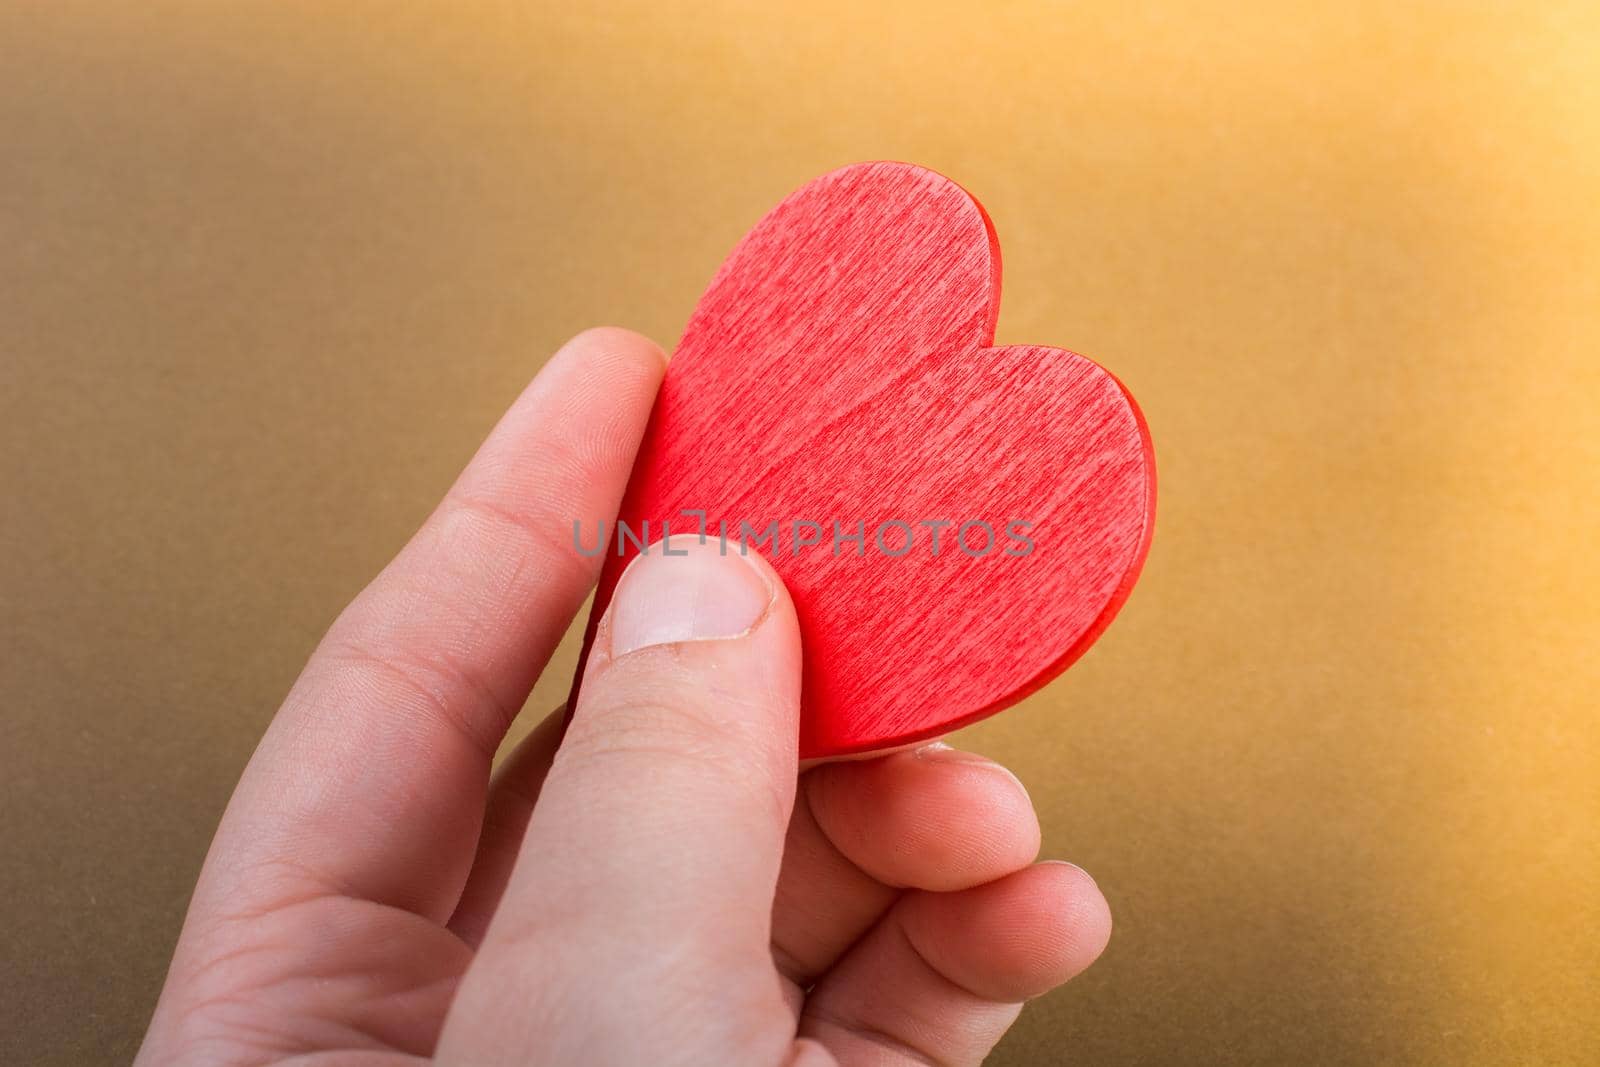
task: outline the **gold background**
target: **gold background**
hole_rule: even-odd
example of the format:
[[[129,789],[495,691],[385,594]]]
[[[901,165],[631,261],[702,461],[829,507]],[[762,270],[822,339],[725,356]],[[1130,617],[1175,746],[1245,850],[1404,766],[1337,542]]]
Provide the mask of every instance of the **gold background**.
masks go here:
[[[616,321],[673,343],[702,287],[738,236],[793,186],[849,160],[900,157],[947,172],[981,197],[1000,229],[1007,277],[998,340],[1075,347],[1112,367],[1141,399],[1157,444],[1162,486],[1155,546],[1143,582],[1102,643],[1061,681],[963,739],[1017,768],[1041,807],[1048,850],[1092,869],[1112,902],[1118,929],[1100,965],[1027,1011],[995,1064],[1600,1062],[1600,761],[1596,715],[1600,521],[1600,13],[1591,5],[944,5],[14,4],[0,10],[0,338],[6,495],[0,578],[4,1062],[96,1063],[130,1056],[152,1005],[213,822],[275,704],[334,612],[395,552],[545,354],[582,326]],[[533,698],[544,709],[565,696],[571,644]]]

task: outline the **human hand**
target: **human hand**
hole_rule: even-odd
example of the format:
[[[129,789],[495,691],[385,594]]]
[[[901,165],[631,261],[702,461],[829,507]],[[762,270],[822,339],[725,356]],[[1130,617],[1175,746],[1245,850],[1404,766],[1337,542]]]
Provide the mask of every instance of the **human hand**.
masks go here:
[[[646,554],[625,573],[596,635],[577,712],[562,737],[560,713],[538,727],[491,779],[491,760],[505,732],[595,580],[600,562],[572,550],[569,530],[613,520],[665,364],[659,348],[624,330],[594,330],[569,341],[518,400],[417,536],[333,624],[274,720],[240,780],[203,867],[161,999],[139,1057],[140,1064],[389,1064],[766,1065],[978,1063],[1019,1014],[1021,1003],[1076,974],[1099,954],[1111,931],[1107,905],[1089,877],[1069,864],[1037,863],[1039,825],[1023,787],[997,764],[941,746],[800,770],[795,764],[801,652],[792,603],[766,562],[689,544],[684,558]]]

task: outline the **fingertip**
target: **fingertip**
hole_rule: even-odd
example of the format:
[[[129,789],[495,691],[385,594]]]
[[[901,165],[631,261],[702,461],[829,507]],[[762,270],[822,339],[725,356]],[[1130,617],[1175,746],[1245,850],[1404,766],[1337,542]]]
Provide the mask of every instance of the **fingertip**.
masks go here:
[[[571,532],[571,523],[580,519],[584,528],[610,522],[624,490],[664,374],[665,357],[653,340],[616,326],[584,330],[567,341],[551,355],[504,416],[454,488],[451,495],[490,502],[495,510],[516,516],[520,524],[546,527],[557,545]],[[553,502],[572,501],[557,511]],[[580,561],[598,568],[599,559]]]
[[[691,533],[652,543],[628,564],[598,625],[585,676],[585,693],[607,677],[643,695],[675,680],[699,689],[699,703],[715,705],[741,693],[762,698],[756,704],[782,713],[777,719],[763,718],[767,725],[781,728],[793,778],[793,735],[798,715],[801,663],[799,627],[794,606],[774,568],[758,553],[708,539],[702,542]]]
[[[953,891],[983,884],[1026,867],[1037,855],[1040,845],[1040,827],[1027,791],[1010,771],[980,756],[943,747],[901,752],[875,760],[827,764],[806,774],[807,795],[820,828],[842,853],[865,872],[888,885],[936,891]]]
[[[661,347],[648,337],[620,327],[594,327],[578,333],[559,347],[525,394],[525,400],[560,395],[566,405],[582,407],[587,415],[581,423],[574,421],[564,430],[565,440],[581,442],[589,436],[638,438],[666,371],[667,358]]]
[[[659,374],[667,365],[667,355],[660,345],[647,336],[622,327],[612,326],[596,326],[580,331],[561,347],[560,352],[576,352],[592,358],[610,357],[625,361],[635,362]]]
[[[689,641],[724,640],[747,636],[769,616],[776,594],[772,579],[748,560],[719,554],[714,545],[691,543],[674,551],[668,542],[657,542],[630,563],[619,580],[600,632],[608,639],[612,659],[643,649]]]
[[[1029,890],[1021,923],[1032,922],[1055,936],[1042,939],[1039,974],[1047,979],[1040,993],[1063,983],[1085,970],[1103,954],[1112,934],[1113,920],[1108,902],[1094,879],[1084,869],[1064,861],[1052,860],[1039,863],[1022,874],[1036,872],[1024,880]],[[1029,905],[1033,910],[1031,919],[1026,910]]]
[[[1112,925],[1109,907],[1094,880],[1072,864],[1045,861],[983,886],[953,894],[918,894],[903,901],[906,934],[931,965],[964,988],[980,996],[1001,1002],[1017,1002],[1037,997],[1078,975],[1099,957],[1109,941]]]

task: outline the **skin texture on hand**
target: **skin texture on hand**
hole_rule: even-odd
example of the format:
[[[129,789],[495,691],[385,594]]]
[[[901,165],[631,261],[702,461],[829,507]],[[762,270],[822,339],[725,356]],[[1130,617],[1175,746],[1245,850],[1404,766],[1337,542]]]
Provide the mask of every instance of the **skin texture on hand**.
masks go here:
[[[575,716],[552,715],[490,776],[498,744],[595,580],[599,562],[571,549],[569,530],[613,519],[665,364],[661,350],[636,334],[611,329],[587,331],[563,347],[509,411],[421,531],[330,628],[246,768],[207,857],[139,1064],[738,1064],[978,1064],[1029,999],[1068,979],[1096,958],[1111,933],[1106,902],[1086,873],[1064,863],[1035,863],[1040,830],[1023,786],[998,764],[939,745],[801,770],[795,762],[801,652],[792,602],[766,562],[688,543],[684,557],[647,553],[630,564],[599,627]]]

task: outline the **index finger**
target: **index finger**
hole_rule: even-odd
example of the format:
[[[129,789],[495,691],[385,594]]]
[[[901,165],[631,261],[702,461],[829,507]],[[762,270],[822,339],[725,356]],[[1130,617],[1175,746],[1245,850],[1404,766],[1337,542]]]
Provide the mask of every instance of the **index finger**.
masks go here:
[[[498,424],[444,500],[398,556],[338,618],[320,645],[254,754],[225,815],[190,913],[225,899],[232,908],[262,890],[262,871],[286,872],[291,881],[311,880],[326,891],[392,904],[441,920],[448,916],[471,864],[493,753],[597,576],[601,558],[585,558],[572,547],[572,523],[588,526],[614,518],[663,371],[665,357],[651,341],[627,331],[603,328],[582,333],[560,349]]]

